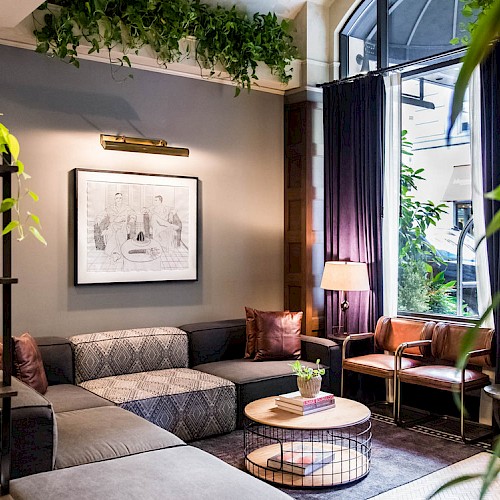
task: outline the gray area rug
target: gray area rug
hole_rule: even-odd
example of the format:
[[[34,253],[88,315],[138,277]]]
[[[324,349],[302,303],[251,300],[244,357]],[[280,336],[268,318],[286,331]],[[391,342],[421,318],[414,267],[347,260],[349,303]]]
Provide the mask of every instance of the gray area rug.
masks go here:
[[[396,426],[382,417],[382,419],[376,418],[372,420],[372,458],[371,470],[365,478],[346,486],[323,489],[298,489],[280,488],[294,498],[308,500],[327,500],[331,499],[354,500],[365,500],[396,487],[402,485],[481,452],[482,448],[477,445],[468,445],[436,435],[427,434],[421,427],[417,430],[401,428]],[[206,451],[244,471],[243,444],[243,430],[238,430],[229,434],[197,441],[190,444]]]

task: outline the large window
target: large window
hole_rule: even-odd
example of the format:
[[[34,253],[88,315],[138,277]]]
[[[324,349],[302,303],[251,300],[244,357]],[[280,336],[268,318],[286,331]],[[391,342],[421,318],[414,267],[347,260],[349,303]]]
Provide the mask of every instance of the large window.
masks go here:
[[[387,314],[432,315],[472,318],[483,312],[484,293],[478,294],[478,285],[485,282],[484,272],[476,264],[477,234],[485,229],[474,225],[473,197],[479,202],[481,195],[472,195],[472,170],[479,166],[471,158],[471,137],[472,127],[467,96],[462,113],[448,138],[447,131],[451,100],[459,69],[461,39],[466,35],[467,19],[462,16],[462,3],[458,0],[387,0],[387,11],[383,11],[385,2],[381,1],[378,8],[376,0],[363,0],[340,32],[340,58],[341,78],[374,70],[382,70],[387,74],[391,93],[387,100],[390,110],[386,121],[391,123],[386,153],[384,205],[392,215],[385,217],[384,225],[386,232],[384,238],[384,280],[390,284],[384,295],[384,307]],[[401,156],[396,150],[401,137]]]
[[[401,107],[402,137],[400,178],[401,182],[399,234],[398,293],[398,312],[419,313],[473,317],[478,315],[476,265],[471,180],[470,125],[467,98],[460,119],[453,129],[449,147],[446,140],[450,101],[460,66],[457,64],[436,69],[425,69],[411,72],[410,76],[403,77],[401,87]]]
[[[457,40],[457,47],[461,45],[460,39],[466,34],[464,27],[467,22],[461,11],[463,4],[457,0],[388,0],[388,23],[387,27],[388,67],[446,52],[453,48],[450,41]],[[341,76],[344,77],[377,69],[377,13],[376,0],[365,0],[353,14],[340,33],[341,55]]]

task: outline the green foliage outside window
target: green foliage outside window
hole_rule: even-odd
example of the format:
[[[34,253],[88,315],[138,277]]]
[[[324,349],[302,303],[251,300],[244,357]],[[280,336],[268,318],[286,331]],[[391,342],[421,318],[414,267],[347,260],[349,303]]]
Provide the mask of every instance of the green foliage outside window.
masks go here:
[[[413,194],[417,189],[417,181],[426,179],[421,175],[425,172],[423,168],[414,169],[402,161],[401,166],[401,192],[399,228],[399,262],[398,285],[398,307],[399,311],[418,312],[429,312],[443,314],[454,314],[456,310],[456,299],[452,294],[456,281],[445,282],[444,271],[436,273],[434,269],[443,263],[436,250],[426,238],[426,232],[431,225],[435,226],[441,218],[442,214],[447,213],[445,204],[435,204],[430,200],[423,202],[416,200]],[[407,130],[402,130],[402,156],[412,156],[412,144],[407,138]]]

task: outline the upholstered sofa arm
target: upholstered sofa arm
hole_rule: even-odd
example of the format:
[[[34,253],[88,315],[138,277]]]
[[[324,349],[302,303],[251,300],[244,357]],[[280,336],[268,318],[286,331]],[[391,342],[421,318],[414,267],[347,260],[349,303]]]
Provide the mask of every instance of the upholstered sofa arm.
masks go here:
[[[329,389],[334,393],[340,395],[340,389],[341,367],[342,360],[341,355],[341,348],[337,343],[331,340],[322,338],[301,335],[301,358],[307,361],[314,362],[319,358],[321,364],[329,368],[327,372]]]
[[[49,385],[66,384],[75,384],[73,353],[70,341],[68,339],[60,337],[39,337],[35,339],[40,350],[47,378]]]
[[[230,359],[244,358],[246,339],[246,319],[237,319],[208,322],[204,322],[181,325],[179,328],[187,333],[188,339],[189,363],[190,367],[208,363]]]
[[[55,428],[55,419],[52,407],[49,401],[33,389],[17,379],[12,377],[12,387],[19,394],[12,398],[12,435],[11,450],[12,478],[16,478],[52,470],[55,462],[57,443],[57,434]]]

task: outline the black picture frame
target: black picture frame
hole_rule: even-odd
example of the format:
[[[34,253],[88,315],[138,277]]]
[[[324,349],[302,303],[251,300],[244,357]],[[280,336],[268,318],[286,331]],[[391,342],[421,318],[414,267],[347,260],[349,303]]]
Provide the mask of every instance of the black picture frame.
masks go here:
[[[75,203],[75,285],[147,282],[170,281],[195,281],[198,277],[198,177],[192,177],[82,169],[74,169]]]

